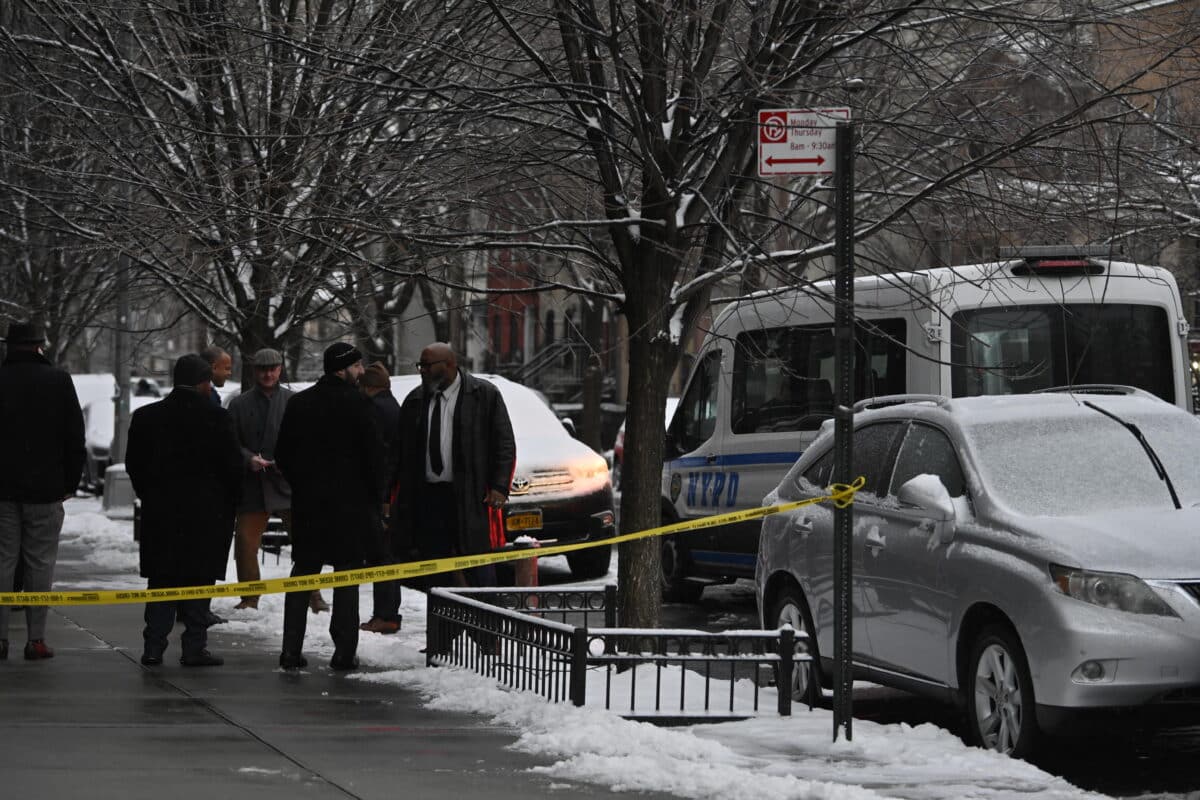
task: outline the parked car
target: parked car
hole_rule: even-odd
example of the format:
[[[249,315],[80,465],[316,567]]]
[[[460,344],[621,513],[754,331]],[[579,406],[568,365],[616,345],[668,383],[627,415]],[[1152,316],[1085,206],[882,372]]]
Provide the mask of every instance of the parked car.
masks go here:
[[[102,490],[105,471],[110,464],[115,427],[115,410],[114,399],[117,392],[116,380],[111,373],[73,374],[72,378],[84,418],[86,459],[80,485],[85,490],[98,492]],[[133,377],[130,382],[130,413],[148,403],[158,400],[165,392],[156,379]]]
[[[615,489],[619,489],[623,463],[625,428],[625,421],[623,420],[617,431],[612,452],[612,480]],[[667,397],[665,406],[664,429],[669,426],[675,410],[679,402],[679,397]]]
[[[1200,419],[1175,406],[1128,386],[1082,388],[1024,395],[922,400],[887,406],[891,399],[859,403],[853,438],[853,472],[867,481],[853,503],[853,669],[856,677],[957,702],[966,709],[968,741],[1022,758],[1034,750],[1041,730],[1063,732],[1110,719],[1112,710],[1133,710],[1139,721],[1161,724],[1200,718]],[[765,628],[789,625],[809,633],[821,672],[828,674],[834,641],[833,509],[824,503],[768,516],[763,521],[755,576],[759,614]],[[826,424],[817,439],[762,503],[783,503],[822,495],[833,479],[832,424]],[[804,698],[818,689],[799,670],[791,691]]]
[[[477,375],[498,387],[508,410],[516,441],[517,463],[505,511],[507,536],[510,541],[524,535],[563,544],[602,540],[615,536],[613,491],[606,462],[600,455],[570,435],[539,393],[502,377],[491,375]],[[574,578],[582,579],[598,578],[607,573],[611,559],[611,546],[599,546],[566,554]],[[391,378],[393,393],[400,402],[421,381],[415,374]]]

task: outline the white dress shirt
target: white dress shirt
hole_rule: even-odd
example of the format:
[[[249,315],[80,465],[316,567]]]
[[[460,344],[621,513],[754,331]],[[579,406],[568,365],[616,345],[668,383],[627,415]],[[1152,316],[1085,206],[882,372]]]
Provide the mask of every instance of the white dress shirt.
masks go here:
[[[443,470],[440,475],[434,475],[430,464],[428,442],[425,451],[425,477],[428,482],[453,482],[453,426],[454,414],[461,386],[461,374],[457,374],[450,387],[440,390],[442,394],[440,430]],[[432,429],[432,416],[436,401],[433,397],[429,404],[427,423],[427,431]]]

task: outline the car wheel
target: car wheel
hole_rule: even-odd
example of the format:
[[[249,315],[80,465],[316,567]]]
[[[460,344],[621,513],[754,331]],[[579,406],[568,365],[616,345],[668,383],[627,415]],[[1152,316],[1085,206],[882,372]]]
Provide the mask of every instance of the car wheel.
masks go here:
[[[819,661],[811,618],[801,590],[795,586],[788,586],[782,590],[776,598],[766,619],[777,629],[789,624],[798,635],[795,644],[795,655],[809,654],[812,658],[812,670],[805,668],[802,662],[794,662],[790,687],[793,701],[812,705],[819,698],[820,682],[815,679],[819,673]],[[780,691],[784,691],[784,687],[779,686],[778,673],[776,673],[776,684]],[[800,633],[806,633],[807,637],[800,637]]]
[[[1024,652],[1015,634],[1007,627],[991,626],[982,631],[972,647],[966,682],[966,699],[969,743],[1022,759],[1031,753],[1038,734],[1032,681]]]
[[[610,567],[612,545],[593,547],[565,554],[573,577],[578,580],[590,580],[606,576]]]
[[[660,536],[661,546],[660,559],[662,579],[662,599],[668,602],[697,603],[703,592],[703,584],[691,582],[686,579],[686,568],[688,556],[677,535]]]

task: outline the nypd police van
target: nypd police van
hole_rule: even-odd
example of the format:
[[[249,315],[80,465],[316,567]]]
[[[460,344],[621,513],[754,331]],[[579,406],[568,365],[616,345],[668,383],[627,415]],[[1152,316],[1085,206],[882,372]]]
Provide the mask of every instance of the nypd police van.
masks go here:
[[[1190,411],[1192,403],[1186,321],[1177,284],[1167,269],[1111,260],[1092,248],[1038,247],[1014,251],[999,262],[857,278],[854,283],[856,322],[854,399],[897,394],[934,394],[954,397],[1021,393],[1064,385],[1113,384],[1136,386]],[[726,306],[705,338],[666,436],[662,486],[663,524],[757,506],[813,439],[834,408],[834,285],[832,281],[753,297]],[[683,601],[697,600],[706,584],[753,577],[760,522],[752,521],[661,538],[664,598]]]

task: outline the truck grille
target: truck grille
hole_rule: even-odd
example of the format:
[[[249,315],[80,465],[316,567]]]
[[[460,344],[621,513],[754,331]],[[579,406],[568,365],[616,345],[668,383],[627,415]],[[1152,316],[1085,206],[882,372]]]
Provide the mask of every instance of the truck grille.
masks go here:
[[[511,484],[510,496],[524,496],[566,491],[570,490],[573,485],[573,479],[568,471],[562,470],[544,470],[534,472],[528,475],[516,475]]]

